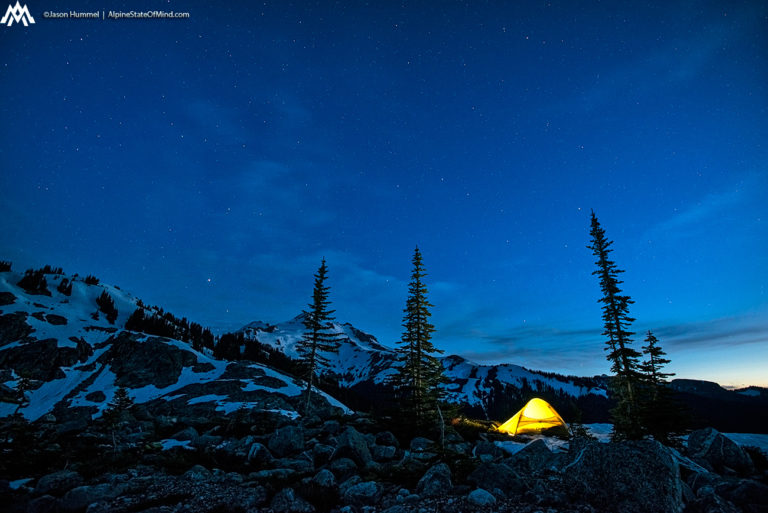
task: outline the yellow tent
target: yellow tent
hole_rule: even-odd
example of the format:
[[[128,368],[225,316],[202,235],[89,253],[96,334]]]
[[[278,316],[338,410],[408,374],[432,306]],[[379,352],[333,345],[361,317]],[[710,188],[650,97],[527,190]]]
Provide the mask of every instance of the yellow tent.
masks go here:
[[[533,398],[519,411],[511,418],[499,427],[498,430],[513,435],[529,433],[538,433],[555,428],[562,428],[566,433],[569,432],[567,426],[563,420],[553,407],[543,399]]]

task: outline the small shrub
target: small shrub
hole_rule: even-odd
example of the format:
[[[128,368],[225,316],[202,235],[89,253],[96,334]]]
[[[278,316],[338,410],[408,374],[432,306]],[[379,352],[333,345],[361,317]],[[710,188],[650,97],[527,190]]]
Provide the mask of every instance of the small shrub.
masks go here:
[[[40,271],[44,274],[64,275],[63,270],[60,266],[55,268],[50,266],[51,265],[46,264]]]
[[[110,324],[114,324],[114,321],[117,319],[118,313],[113,300],[105,289],[96,301],[100,311],[104,313],[107,319]]]
[[[4,261],[0,260],[0,272],[7,272],[11,271],[12,263],[9,261]]]
[[[85,283],[89,285],[98,285],[100,280],[96,277],[92,275],[87,275],[84,280]]]

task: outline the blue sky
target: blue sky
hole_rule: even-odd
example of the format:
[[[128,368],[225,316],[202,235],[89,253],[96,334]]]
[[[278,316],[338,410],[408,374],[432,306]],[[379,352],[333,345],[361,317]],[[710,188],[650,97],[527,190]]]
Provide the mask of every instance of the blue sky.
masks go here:
[[[425,256],[438,347],[482,362],[506,362],[573,374],[607,373],[593,260],[589,250],[589,209],[594,209],[614,246],[638,332],[653,328],[679,376],[716,380],[725,384],[768,384],[767,216],[768,8],[755,2],[614,2],[516,2],[439,2],[363,4],[280,2],[212,9],[206,2],[163,3],[161,9],[190,12],[189,20],[53,20],[42,13],[60,8],[50,1],[27,2],[35,25],[0,27],[0,192],[0,254],[20,268],[50,263],[120,285],[146,301],[224,331],[257,319],[276,322],[292,318],[310,301],[313,274],[325,256],[336,315],[392,346],[399,336],[412,250],[418,244]],[[145,10],[149,3],[73,2],[67,10]]]

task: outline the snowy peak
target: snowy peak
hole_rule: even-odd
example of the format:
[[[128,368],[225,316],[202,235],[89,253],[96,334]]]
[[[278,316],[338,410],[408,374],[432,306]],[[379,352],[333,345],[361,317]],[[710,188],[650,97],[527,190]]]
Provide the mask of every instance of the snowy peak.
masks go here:
[[[485,409],[485,405],[493,399],[494,390],[506,394],[509,390],[518,391],[550,392],[575,397],[591,395],[606,397],[606,390],[591,380],[558,376],[529,370],[515,364],[489,365],[475,364],[458,355],[452,355],[441,358],[448,381],[444,386],[448,399],[455,403]],[[328,360],[328,365],[321,369],[321,373],[331,376],[342,386],[352,388],[366,384],[383,385],[396,370],[396,351],[380,344],[375,337],[356,328],[349,323],[335,323],[332,328],[340,337],[340,346],[337,354],[329,353],[323,354]],[[289,321],[273,325],[261,322],[251,323],[241,330],[246,338],[268,346],[282,352],[291,359],[298,359],[297,346],[304,334],[303,315]]]
[[[339,336],[340,345],[338,353],[323,353],[328,360],[328,365],[323,369],[324,373],[336,376],[342,386],[350,387],[378,375],[385,376],[394,358],[394,352],[379,343],[375,337],[356,328],[348,323],[333,323],[333,332]],[[290,358],[298,359],[298,346],[304,335],[304,313],[286,322],[273,325],[259,321],[248,324],[240,330],[246,338],[268,346],[280,351]]]

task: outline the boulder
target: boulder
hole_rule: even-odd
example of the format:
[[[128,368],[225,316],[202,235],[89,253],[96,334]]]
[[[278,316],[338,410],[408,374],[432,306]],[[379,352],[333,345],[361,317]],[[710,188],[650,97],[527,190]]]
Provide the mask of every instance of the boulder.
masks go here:
[[[392,459],[396,456],[397,450],[394,446],[382,445],[375,445],[371,448],[371,452],[372,458],[376,461],[387,461]]]
[[[288,425],[277,429],[270,437],[268,441],[268,447],[271,452],[277,456],[281,457],[304,450],[304,435],[303,431],[300,427],[292,425]]]
[[[486,507],[493,506],[496,502],[496,498],[490,493],[482,488],[478,488],[468,494],[467,499],[468,503],[475,507]]]
[[[326,435],[336,435],[340,430],[340,423],[336,420],[328,420],[322,425],[321,432]]]
[[[394,434],[388,431],[384,431],[377,434],[375,438],[376,444],[386,446],[394,446],[395,448],[399,448],[399,443],[397,439]]]
[[[195,465],[184,473],[184,477],[190,480],[195,481],[204,481],[209,479],[212,477],[212,473],[207,469],[201,465]]]
[[[713,487],[709,486],[703,486],[697,491],[695,500],[689,502],[686,508],[686,513],[742,513],[741,510],[728,501],[717,495]]]
[[[556,459],[551,451],[542,439],[538,439],[529,443],[519,451],[504,461],[517,470],[527,473],[535,473],[549,467]]]
[[[95,485],[86,485],[74,488],[67,492],[59,502],[59,509],[61,513],[79,513],[84,511],[90,505],[97,502],[111,499],[119,495],[122,490],[121,487],[114,487],[107,483]]]
[[[57,509],[56,505],[57,499],[50,495],[43,495],[32,500],[28,503],[26,511],[28,513],[56,513]]]
[[[365,437],[352,427],[348,426],[337,438],[337,446],[333,456],[334,459],[339,458],[347,458],[352,459],[358,466],[365,466],[372,458],[371,454],[366,441]]]
[[[317,443],[313,445],[312,450],[312,455],[315,465],[318,466],[324,465],[330,461],[335,449],[329,445]]]
[[[82,477],[76,472],[67,470],[63,470],[43,476],[39,479],[33,492],[37,495],[53,495],[58,496],[62,495],[73,488],[83,485],[84,481]]]
[[[258,442],[253,442],[249,448],[247,457],[247,461],[253,463],[257,463],[261,465],[266,465],[271,464],[274,460],[274,458],[266,446]]]
[[[431,467],[418,482],[417,487],[417,493],[427,497],[434,497],[446,494],[451,491],[452,485],[450,468],[444,463],[440,463]]]
[[[271,509],[277,513],[314,513],[315,509],[313,506],[300,497],[296,495],[293,488],[282,488],[273,498],[270,505]]]
[[[744,475],[754,473],[754,465],[750,457],[743,449],[730,439],[711,427],[691,432],[688,439],[688,453],[689,457],[721,474],[731,471]]]
[[[273,464],[275,467],[282,468],[293,469],[300,473],[305,473],[313,471],[314,468],[312,463],[310,460],[303,458],[281,458],[274,461]]]
[[[344,479],[355,473],[357,470],[357,466],[354,461],[348,458],[341,458],[331,461],[328,465],[328,469],[332,471],[336,476],[340,480]]]
[[[504,456],[504,451],[498,446],[492,442],[481,440],[477,442],[473,451],[474,456],[482,461],[488,461],[497,460]]]
[[[338,484],[335,477],[333,473],[326,469],[322,469],[312,479],[312,484],[320,488],[325,489],[331,489],[337,487]]]
[[[338,501],[339,491],[338,483],[333,473],[326,469],[322,469],[310,479],[309,479],[306,486],[302,486],[302,493],[307,500],[322,511],[327,511]]]
[[[715,492],[735,505],[750,513],[753,511],[768,512],[768,485],[755,481],[747,479],[741,479],[734,482],[727,482],[715,487]]]
[[[382,487],[377,481],[364,481],[349,487],[343,492],[343,503],[359,507],[364,506],[372,506],[376,504],[382,492]]]
[[[199,435],[197,430],[193,427],[190,426],[174,434],[170,438],[180,441],[184,441],[188,440],[194,443],[198,439]]]
[[[571,445],[568,464],[564,468],[564,483],[572,498],[583,499],[599,509],[604,508],[627,513],[655,511],[679,512],[683,510],[683,494],[679,468],[670,450],[656,441],[646,440],[615,443],[602,443],[586,440],[576,440]]]
[[[498,490],[503,493],[505,497],[513,497],[522,495],[526,490],[526,486],[519,475],[510,467],[506,464],[489,462],[482,462],[478,466],[467,478],[469,482],[485,489]]]
[[[410,443],[410,450],[417,453],[420,452],[426,452],[434,447],[434,443],[432,440],[422,437],[417,437],[412,439]]]

